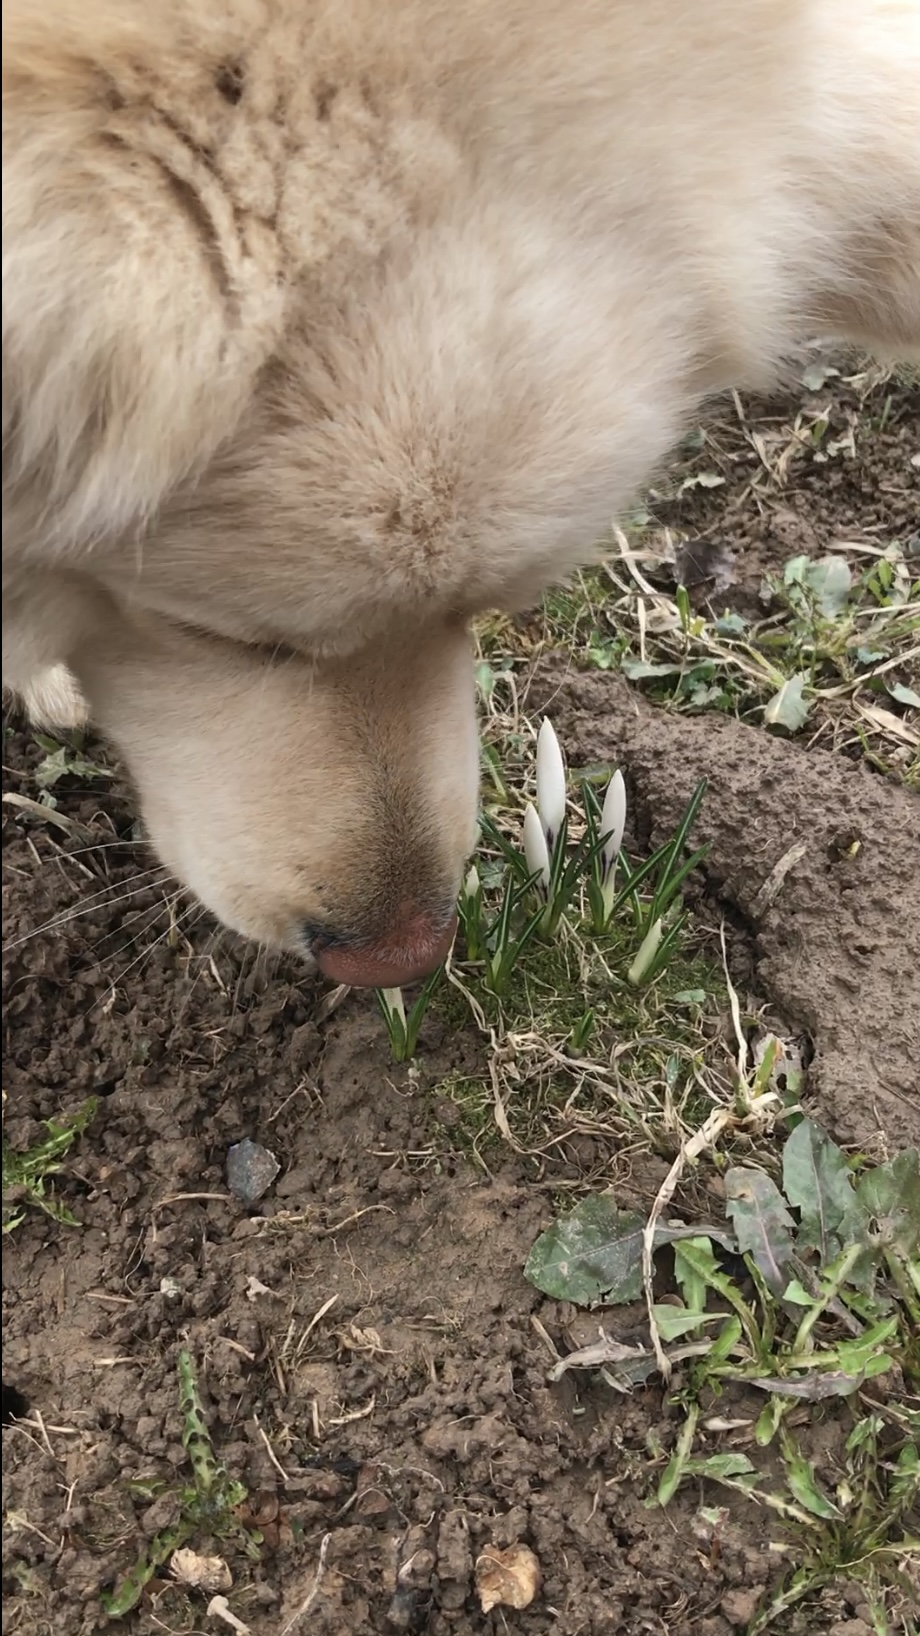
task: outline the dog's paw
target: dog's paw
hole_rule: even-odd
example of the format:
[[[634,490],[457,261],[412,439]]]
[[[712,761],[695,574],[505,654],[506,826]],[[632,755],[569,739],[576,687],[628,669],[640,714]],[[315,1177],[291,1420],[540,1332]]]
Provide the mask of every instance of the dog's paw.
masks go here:
[[[58,664],[39,671],[19,694],[21,703],[33,725],[46,728],[77,729],[87,725],[89,718],[88,708],[74,676],[64,664]]]

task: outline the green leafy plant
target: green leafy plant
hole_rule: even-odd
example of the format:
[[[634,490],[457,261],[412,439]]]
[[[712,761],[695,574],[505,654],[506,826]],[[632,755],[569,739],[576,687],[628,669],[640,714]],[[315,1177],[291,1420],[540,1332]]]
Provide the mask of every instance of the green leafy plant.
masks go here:
[[[920,1411],[903,1410],[893,1463],[881,1479],[865,1452],[879,1428],[852,1433],[850,1486],[834,1495],[825,1492],[791,1434],[789,1410],[829,1398],[854,1401],[875,1378],[899,1371],[911,1392],[920,1394],[920,1157],[912,1149],[875,1168],[850,1160],[817,1124],[802,1118],[787,1136],[782,1153],[781,1186],[759,1165],[733,1165],[724,1174],[727,1222],[719,1226],[656,1222],[652,1253],[670,1246],[675,1293],[655,1302],[651,1314],[669,1366],[683,1365],[684,1381],[676,1397],[685,1418],[660,1477],[653,1503],[666,1506],[685,1481],[705,1477],[751,1496],[807,1529],[822,1525],[832,1532],[810,1543],[803,1569],[784,1586],[770,1616],[827,1580],[831,1560],[839,1571],[886,1573],[898,1556],[920,1553],[920,1540],[907,1530],[905,1519],[920,1499]],[[643,1250],[648,1226],[642,1214],[618,1209],[611,1194],[590,1195],[535,1241],[524,1274],[543,1292],[587,1307],[637,1301],[643,1289]],[[759,1448],[777,1442],[787,1492],[768,1487],[749,1456],[732,1451],[701,1456],[695,1450],[702,1404],[733,1381],[765,1395],[753,1434]],[[653,1346],[624,1349],[603,1341],[557,1367],[596,1367],[619,1390],[629,1389],[657,1372],[660,1358]]]
[[[789,1485],[807,1511],[810,1523],[801,1529],[802,1561],[763,1603],[749,1628],[751,1636],[757,1636],[798,1601],[845,1577],[857,1581],[879,1636],[888,1636],[892,1629],[886,1608],[889,1590],[899,1591],[906,1608],[915,1605],[916,1589],[908,1569],[920,1561],[920,1529],[916,1520],[920,1496],[920,1411],[887,1405],[884,1414],[873,1411],[856,1418],[846,1442],[844,1467],[832,1495],[822,1490],[810,1465],[787,1433],[782,1442],[782,1458]]]
[[[596,860],[587,891],[594,930],[602,933],[621,909],[628,906],[632,911],[640,946],[628,977],[633,984],[652,981],[667,963],[687,917],[674,911],[685,881],[706,855],[705,845],[685,857],[685,846],[706,792],[707,782],[699,781],[672,837],[640,865],[632,865],[627,855],[618,848],[608,867],[606,878],[599,877]],[[606,808],[599,812],[596,795],[590,785],[584,785],[588,831],[593,839],[600,836],[600,865],[606,864],[605,841]],[[618,864],[624,884],[616,894],[610,888]],[[592,861],[599,856],[592,843]],[[640,888],[644,888],[647,896],[640,895]]]
[[[527,877],[523,883],[516,884],[513,871],[506,874],[498,910],[490,922],[480,919],[478,941],[483,951],[484,985],[493,996],[500,997],[506,993],[513,973],[524,952],[539,930],[544,918],[544,910],[540,907],[527,914],[526,907],[529,893],[534,883],[534,877]]]
[[[75,743],[63,743],[42,733],[36,733],[32,736],[38,746],[44,753],[42,759],[34,769],[33,778],[40,792],[39,799],[45,805],[53,809],[57,804],[53,789],[63,778],[73,778],[84,781],[110,780],[115,777],[114,770],[101,763],[90,759],[83,753],[79,734]]]
[[[63,1171],[65,1158],[96,1116],[97,1098],[89,1098],[71,1119],[45,1121],[46,1137],[25,1152],[18,1151],[9,1144],[4,1133],[2,1145],[3,1234],[10,1233],[21,1224],[30,1208],[38,1209],[65,1225],[79,1225],[72,1213],[49,1189],[52,1178]]]
[[[586,921],[596,935],[603,935],[626,907],[632,912],[638,947],[627,976],[633,985],[652,981],[664,969],[683,927],[686,917],[673,912],[686,878],[705,856],[705,846],[685,857],[685,845],[707,789],[705,780],[698,784],[673,836],[641,864],[633,865],[622,847],[627,808],[625,782],[619,768],[611,775],[602,804],[589,780],[581,782],[585,819],[582,836],[570,851],[567,846],[568,824],[565,808],[565,765],[552,725],[545,720],[539,732],[537,763],[537,805],[525,808],[523,837],[524,865],[514,847],[492,826],[491,834],[498,840],[513,872],[526,884],[533,883],[544,908],[535,930],[548,939],[556,935],[564,915],[570,911]]]
[[[707,1378],[748,1380],[786,1399],[846,1395],[893,1364],[887,1342],[920,1334],[920,1163],[915,1149],[856,1176],[842,1152],[813,1121],[802,1119],[788,1137],[783,1150],[783,1190],[758,1166],[731,1166],[724,1177],[728,1223],[720,1226],[657,1224],[654,1245],[674,1244],[674,1276],[683,1300],[654,1309],[663,1334],[700,1329],[712,1321],[710,1297],[719,1297],[733,1341],[725,1357],[713,1362],[707,1345]],[[629,1302],[639,1297],[644,1216],[619,1210],[610,1194],[589,1196],[537,1240],[526,1263],[525,1276],[546,1294],[588,1306]],[[715,1253],[718,1246],[742,1258],[751,1287],[745,1291]],[[910,1346],[902,1362],[920,1378],[920,1355]],[[764,1442],[777,1430],[764,1420]]]
[[[192,1471],[192,1481],[178,1492],[179,1515],[173,1524],[159,1531],[143,1551],[135,1565],[103,1599],[104,1610],[112,1618],[122,1618],[136,1607],[147,1585],[177,1549],[198,1533],[219,1539],[230,1536],[241,1540],[249,1556],[258,1559],[260,1536],[245,1528],[240,1513],[248,1497],[244,1484],[230,1477],[215,1455],[204,1414],[195,1368],[189,1351],[182,1350],[178,1358],[179,1403],[183,1419],[182,1439]]]

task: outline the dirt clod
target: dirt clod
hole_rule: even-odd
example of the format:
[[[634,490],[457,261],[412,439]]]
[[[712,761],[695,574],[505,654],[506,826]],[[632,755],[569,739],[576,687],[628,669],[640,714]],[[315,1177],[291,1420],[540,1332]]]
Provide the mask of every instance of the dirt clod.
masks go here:
[[[499,1606],[521,1609],[529,1607],[540,1589],[542,1576],[538,1559],[527,1546],[516,1545],[503,1550],[489,1545],[477,1559],[475,1566],[476,1589],[484,1614]]]

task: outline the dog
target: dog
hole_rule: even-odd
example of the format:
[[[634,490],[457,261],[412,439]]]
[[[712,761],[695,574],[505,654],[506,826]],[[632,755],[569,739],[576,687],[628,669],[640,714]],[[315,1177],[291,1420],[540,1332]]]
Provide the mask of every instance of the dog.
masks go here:
[[[920,350],[920,0],[275,0],[7,0],[3,23],[3,680],[45,719],[90,719],[119,749],[159,856],[227,925],[266,944],[297,951],[334,982],[393,987],[432,971],[450,947],[458,885],[477,830],[478,759],[469,622],[485,609],[520,610],[594,554],[610,522],[715,391],[764,387],[801,341],[826,332],[892,357]]]

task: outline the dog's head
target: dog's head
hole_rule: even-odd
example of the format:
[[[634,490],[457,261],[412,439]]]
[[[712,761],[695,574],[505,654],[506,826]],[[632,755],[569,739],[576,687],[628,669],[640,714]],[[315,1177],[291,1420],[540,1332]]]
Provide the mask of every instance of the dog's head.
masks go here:
[[[105,599],[96,603],[100,622],[75,656],[76,670],[95,719],[121,748],[135,781],[148,830],[162,858],[227,925],[264,943],[314,955],[326,974],[338,981],[390,986],[409,980],[439,963],[451,941],[459,873],[475,841],[478,758],[468,634],[461,620],[449,617],[396,627],[347,657],[318,659],[303,649],[245,643]]]
[[[9,683],[58,660],[72,667],[96,722],[121,749],[161,856],[227,923],[260,940],[310,952],[339,980],[393,985],[431,967],[449,945],[457,886],[475,835],[478,778],[468,623],[479,610],[525,606],[588,550],[674,428],[669,312],[634,318],[651,304],[647,273],[597,233],[565,189],[505,183],[513,152],[484,153],[462,107],[434,116],[425,63],[394,62],[386,30],[368,45],[301,38],[309,8],[269,5],[269,33],[247,4],[13,3],[4,10],[4,560]]]

